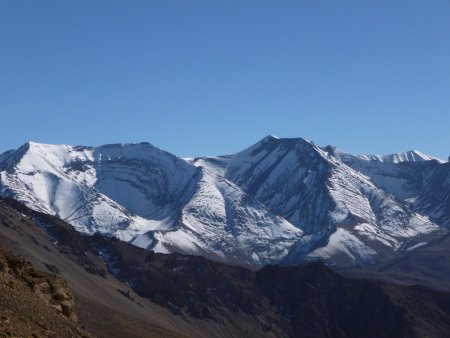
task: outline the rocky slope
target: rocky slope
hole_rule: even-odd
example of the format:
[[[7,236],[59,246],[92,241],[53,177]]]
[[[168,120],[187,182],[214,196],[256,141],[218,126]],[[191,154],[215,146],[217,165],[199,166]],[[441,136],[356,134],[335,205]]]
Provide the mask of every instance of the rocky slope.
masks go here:
[[[92,337],[79,323],[74,310],[75,306],[73,294],[67,287],[67,283],[61,277],[51,273],[35,270],[31,264],[22,257],[0,245],[0,336],[5,337]]]

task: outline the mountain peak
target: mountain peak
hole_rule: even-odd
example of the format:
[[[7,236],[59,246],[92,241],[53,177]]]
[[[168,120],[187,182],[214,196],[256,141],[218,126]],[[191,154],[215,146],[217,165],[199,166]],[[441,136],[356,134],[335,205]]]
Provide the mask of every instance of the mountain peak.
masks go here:
[[[306,145],[315,147],[314,143],[306,139],[300,137],[294,138],[282,138],[272,135],[268,135],[262,139],[258,142],[243,151],[245,152],[249,150],[254,150],[264,148],[268,146],[273,147],[295,147],[299,145]]]
[[[75,160],[81,158],[89,158],[99,160],[103,158],[114,159],[124,158],[133,159],[150,159],[153,157],[162,155],[164,157],[175,159],[176,156],[160,149],[148,142],[130,143],[117,143],[94,146],[88,146],[82,145],[74,146],[62,144],[61,145],[40,143],[32,141],[28,141],[16,150],[8,152],[9,154],[13,152],[15,153],[14,159],[19,160],[25,156],[34,156],[57,159],[63,162]]]
[[[127,143],[114,143],[101,145],[96,147],[97,148],[133,148],[137,147],[144,148],[157,148],[150,143],[151,142],[147,142],[143,141],[145,142]]]
[[[435,158],[425,154],[417,150],[412,150],[404,152],[396,153],[385,155],[359,155],[358,157],[365,160],[384,162],[398,163],[403,162],[414,162],[429,161],[434,159],[439,160]]]
[[[271,134],[268,135],[262,139],[262,141],[267,140],[279,139],[279,137]]]
[[[234,155],[197,158],[190,161],[185,161],[146,142],[109,144],[96,147],[50,145],[28,142],[17,151],[0,156],[0,195],[14,197],[36,210],[55,215],[73,224],[77,230],[90,234],[97,231],[160,252],[174,251],[208,256],[218,259],[257,265],[283,261],[295,263],[306,258],[338,259],[337,264],[369,264],[375,260],[376,253],[371,247],[373,239],[384,248],[386,255],[391,255],[412,237],[435,231],[437,226],[424,217],[414,213],[408,204],[396,200],[387,192],[377,187],[363,172],[352,167],[352,162],[362,167],[394,167],[390,162],[427,160],[427,156],[417,151],[382,156],[374,155],[354,156],[330,147],[321,148],[305,138],[279,138],[269,134],[252,146]],[[428,165],[402,165],[398,167],[424,167]],[[439,183],[447,178],[444,171],[440,176]],[[433,167],[446,167],[430,162]],[[270,243],[277,243],[273,248]]]
[[[31,149],[33,148],[52,147],[69,147],[68,145],[62,144],[53,144],[43,143],[32,141],[28,141],[19,148],[21,148],[23,147]]]
[[[395,153],[383,155],[354,155],[344,151],[338,148],[329,145],[322,148],[323,150],[344,162],[356,159],[367,161],[371,161],[391,163],[412,162],[418,162],[436,160],[442,163],[443,161],[437,158],[427,155],[420,151],[416,150],[410,150],[405,152]]]

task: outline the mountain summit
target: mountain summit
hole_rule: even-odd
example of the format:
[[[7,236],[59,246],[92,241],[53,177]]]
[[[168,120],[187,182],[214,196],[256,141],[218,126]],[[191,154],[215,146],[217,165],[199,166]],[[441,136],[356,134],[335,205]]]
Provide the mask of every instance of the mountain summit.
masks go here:
[[[58,216],[74,226],[80,232],[91,235],[97,232],[118,238],[144,248],[164,253],[172,252],[199,255],[234,264],[255,266],[271,263],[295,264],[304,260],[321,259],[338,266],[366,265],[397,256],[402,252],[441,234],[447,216],[436,217],[436,210],[427,211],[411,204],[410,200],[394,194],[389,188],[381,184],[357,163],[376,163],[399,167],[406,163],[432,163],[439,168],[446,165],[432,160],[425,155],[419,157],[412,154],[377,158],[345,156],[329,147],[323,149],[302,138],[280,138],[268,136],[252,146],[234,155],[207,157],[183,160],[148,143],[130,144],[117,144],[94,147],[38,144],[29,142],[15,151],[8,151],[0,156],[0,196],[11,197],[38,211]]]

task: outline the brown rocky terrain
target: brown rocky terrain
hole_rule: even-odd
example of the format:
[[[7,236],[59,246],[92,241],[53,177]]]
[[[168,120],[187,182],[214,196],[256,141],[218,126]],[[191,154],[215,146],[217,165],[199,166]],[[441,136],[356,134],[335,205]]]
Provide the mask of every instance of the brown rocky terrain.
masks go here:
[[[0,336],[8,337],[92,337],[80,324],[74,311],[75,309],[74,297],[67,285],[66,281],[59,276],[51,273],[35,270],[31,264],[22,257],[0,246]]]
[[[0,241],[28,256],[44,269],[59,272],[65,277],[75,296],[75,311],[79,319],[93,334],[103,337],[170,337],[179,336],[202,337],[450,337],[450,294],[433,290],[420,286],[403,286],[372,280],[346,278],[318,262],[291,267],[267,266],[257,271],[216,263],[200,257],[156,254],[117,240],[97,235],[90,237],[81,236],[69,225],[54,217],[33,212],[12,200],[0,200]]]

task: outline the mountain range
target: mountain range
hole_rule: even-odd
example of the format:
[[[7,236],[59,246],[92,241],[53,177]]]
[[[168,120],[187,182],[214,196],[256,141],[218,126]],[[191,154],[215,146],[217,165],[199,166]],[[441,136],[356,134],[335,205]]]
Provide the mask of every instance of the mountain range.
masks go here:
[[[29,142],[16,150],[8,151],[0,155],[0,195],[17,200],[33,210],[56,216],[72,225],[78,231],[86,235],[103,234],[158,253],[177,253],[200,256],[229,264],[256,267],[269,264],[295,265],[301,262],[320,259],[337,268],[378,265],[394,260],[446,237],[450,224],[450,164],[415,151],[384,156],[348,154],[332,146],[320,147],[302,138],[279,138],[269,136],[235,155],[182,159],[146,143],[132,144],[115,144],[96,147],[40,144]]]

